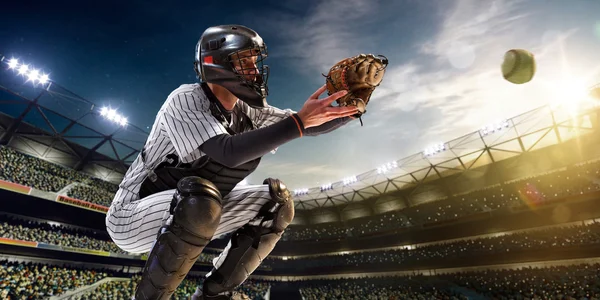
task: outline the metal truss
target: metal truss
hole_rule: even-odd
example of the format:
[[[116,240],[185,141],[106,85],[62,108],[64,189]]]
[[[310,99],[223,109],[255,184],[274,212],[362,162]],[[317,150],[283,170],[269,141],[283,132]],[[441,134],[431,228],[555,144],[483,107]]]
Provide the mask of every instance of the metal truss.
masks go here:
[[[457,174],[469,172],[483,166],[493,166],[498,162],[519,155],[564,142],[590,133],[596,129],[599,110],[594,106],[579,109],[577,113],[571,113],[567,110],[546,105],[532,110],[506,120],[487,128],[475,131],[445,143],[436,150],[417,153],[388,164],[383,168],[375,169],[356,176],[353,183],[338,181],[326,187],[316,187],[308,189],[295,196],[296,210],[310,210],[329,207],[335,211],[340,212],[350,204],[370,199],[361,203],[373,211],[373,206],[383,195],[396,197],[406,207],[428,201],[445,198],[460,190],[455,188]],[[468,180],[468,176],[462,180],[462,185]],[[426,195],[426,199],[420,198],[419,194]]]
[[[30,155],[69,167],[79,171],[84,171],[96,177],[116,183],[120,181],[127,168],[135,160],[149,133],[131,124],[121,126],[100,116],[100,109],[92,102],[53,82],[40,86],[36,86],[21,76],[17,76],[3,66],[0,75],[0,145],[9,146]]]

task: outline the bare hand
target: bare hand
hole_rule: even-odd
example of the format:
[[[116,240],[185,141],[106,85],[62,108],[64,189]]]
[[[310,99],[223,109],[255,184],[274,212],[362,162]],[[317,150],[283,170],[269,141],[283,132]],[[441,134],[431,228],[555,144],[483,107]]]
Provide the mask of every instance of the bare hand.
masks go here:
[[[321,94],[327,90],[326,85],[324,85],[314,92],[305,103],[298,114],[305,128],[315,127],[335,119],[355,115],[358,111],[357,107],[352,106],[340,107],[336,107],[330,106],[333,102],[347,94],[347,91],[340,91],[322,99],[318,99]]]

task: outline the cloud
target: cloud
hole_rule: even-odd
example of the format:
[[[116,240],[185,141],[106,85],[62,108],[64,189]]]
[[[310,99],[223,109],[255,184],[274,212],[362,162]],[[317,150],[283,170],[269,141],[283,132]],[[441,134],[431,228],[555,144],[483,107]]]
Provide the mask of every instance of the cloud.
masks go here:
[[[523,1],[511,0],[496,0],[484,6],[478,0],[459,0],[451,11],[446,14],[439,33],[434,39],[421,46],[421,53],[435,55],[439,60],[448,59],[455,67],[462,68],[469,67],[476,57],[475,52],[485,46],[497,46],[497,35],[514,34],[514,24],[528,15],[519,11],[519,5]]]
[[[541,84],[547,76],[536,74],[538,81],[522,86],[516,86],[505,81],[500,75],[500,66],[504,53],[510,48],[526,48],[535,53],[538,63],[543,63],[548,60],[556,60],[557,44],[574,34],[576,30],[542,32],[541,38],[535,38],[534,24],[528,22],[529,13],[522,8],[523,1],[493,1],[491,5],[482,6],[480,2],[475,0],[455,0],[455,6],[446,12],[438,34],[421,44],[418,51],[408,64],[389,69],[382,85],[374,94],[371,109],[375,109],[377,114],[384,115],[396,112],[412,112],[417,119],[425,110],[437,110],[441,116],[423,129],[419,142],[439,138],[451,139],[478,129],[489,120],[510,117],[543,104],[553,94]],[[514,29],[521,28],[521,32]]]
[[[436,30],[430,38],[396,42],[390,50],[395,56],[387,70],[383,83],[374,93],[364,119],[365,127],[355,122],[326,136],[302,141],[303,146],[284,147],[278,158],[268,158],[276,163],[260,167],[266,173],[270,170],[277,174],[287,174],[294,186],[318,186],[317,182],[341,179],[349,174],[359,174],[370,170],[385,162],[411,155],[434,143],[445,142],[476,130],[489,123],[514,116],[547,103],[560,95],[560,75],[564,72],[561,57],[567,56],[562,46],[579,31],[564,24],[541,27],[538,20],[553,13],[550,9],[532,9],[527,1],[494,1],[484,6],[478,0],[459,0],[451,2],[452,6],[440,8]],[[363,19],[391,9],[380,2],[355,1],[340,3],[329,0],[320,4],[305,17],[285,15],[277,22],[277,29],[289,36],[283,39],[288,57],[299,58],[296,62],[304,72],[322,72],[342,57],[354,54],[362,49],[361,43],[382,41],[359,28],[368,25]],[[514,85],[504,80],[499,72],[504,53],[511,48],[524,48],[536,53],[539,70],[532,82],[524,85]],[[315,157],[314,148],[330,154],[327,158]],[[357,7],[365,7],[365,11],[358,9],[348,16],[341,13]],[[403,36],[404,33],[386,32],[390,37]],[[572,61],[577,61],[577,57],[571,56]],[[314,163],[307,166],[306,161]]]
[[[322,72],[326,70],[343,57],[354,55],[355,46],[361,44],[368,44],[373,41],[370,36],[357,34],[361,26],[374,21],[372,17],[379,7],[378,1],[370,0],[324,0],[316,3],[305,15],[301,15],[279,11],[272,13],[270,18],[266,20],[260,31],[273,35],[281,41],[282,47],[270,56],[275,57],[284,57],[291,60],[300,72],[306,73]]]

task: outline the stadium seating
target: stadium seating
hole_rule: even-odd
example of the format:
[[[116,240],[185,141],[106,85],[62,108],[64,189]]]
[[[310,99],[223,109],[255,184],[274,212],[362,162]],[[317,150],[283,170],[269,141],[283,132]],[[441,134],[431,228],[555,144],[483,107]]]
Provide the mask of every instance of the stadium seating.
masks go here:
[[[527,268],[520,270],[498,270],[476,271],[429,276],[418,275],[394,277],[300,281],[292,283],[306,299],[468,299],[488,299],[600,299],[599,264],[588,264],[542,268]],[[443,221],[502,208],[535,207],[556,199],[599,191],[600,162],[590,162],[476,191],[373,216],[341,222],[304,226],[290,226],[283,238],[287,241],[335,240],[379,234],[402,227],[409,227]],[[600,223],[581,223],[558,228],[532,229],[504,236],[467,238],[448,242],[436,242],[410,249],[380,250],[282,260],[271,256],[264,261],[263,266],[269,266],[275,274],[280,270],[327,267],[334,271],[336,267],[347,266],[401,265],[407,262],[425,262],[430,259],[443,259],[511,253],[527,250],[557,249],[563,247],[600,245]],[[109,280],[86,292],[69,299],[130,299],[139,275],[106,269],[98,270],[80,267],[67,267],[48,264],[0,261],[0,299],[42,299],[52,295],[58,295],[114,277],[128,279],[116,281]],[[50,192],[65,190],[68,196],[103,205],[109,205],[117,186],[21,153],[5,147],[0,147],[0,179]],[[109,239],[106,233],[4,215],[0,215],[0,237],[4,238],[126,254]],[[261,299],[270,286],[280,284],[276,281],[250,280],[239,288],[254,299]],[[187,299],[203,277],[188,276],[177,291],[173,299]],[[208,250],[200,256],[199,261],[209,264],[219,252]]]
[[[97,233],[91,230],[75,229],[71,227],[56,225],[52,225],[44,222],[40,222],[21,219],[16,217],[0,214],[0,237],[18,240],[38,242],[54,245],[99,250],[116,253],[128,254],[116,246],[108,237],[105,233]]]
[[[475,271],[446,273],[428,276],[420,274],[354,278],[319,279],[281,282],[274,280],[249,279],[236,290],[255,300],[263,299],[270,287],[280,285],[290,285],[299,290],[305,300],[328,299],[368,300],[373,299],[454,299],[458,300],[477,299],[600,299],[600,263],[556,266],[488,269]],[[85,269],[68,266],[59,266],[46,264],[0,261],[0,298],[5,299],[46,299],[50,296],[56,296],[97,282],[105,278],[127,278],[121,281],[108,281],[85,293],[69,297],[70,300],[91,300],[102,299],[129,300],[140,277],[139,273],[129,274],[107,269]],[[203,276],[189,275],[180,286],[173,298],[178,300],[189,299],[196,286],[202,282]]]
[[[578,165],[568,169],[551,172],[533,177],[525,178],[496,187],[477,190],[464,195],[450,197],[414,206],[398,211],[393,211],[374,216],[351,220],[344,223],[339,222],[302,226],[289,226],[284,235],[284,240],[339,240],[359,236],[378,234],[395,229],[454,219],[501,208],[510,208],[522,206],[534,207],[558,198],[600,191],[600,162],[591,162]]]
[[[91,284],[108,276],[117,276],[118,272],[107,270],[90,270],[81,268],[56,266],[37,263],[20,263],[5,261],[0,261],[0,290],[5,290],[7,294],[11,294],[18,299],[41,299],[55,295],[59,295],[67,291]],[[5,299],[6,295],[1,295]]]
[[[103,251],[121,254],[129,254],[116,246],[110,239],[106,233],[100,233],[89,230],[59,225],[54,225],[41,221],[33,221],[13,216],[0,213],[0,238],[5,238],[15,240],[27,241],[43,243],[53,245]],[[220,251],[207,248],[199,257],[197,261],[207,264],[212,264],[213,259],[218,255]],[[269,264],[265,262],[260,268],[270,268]]]
[[[477,255],[491,255],[508,252],[513,253],[529,250],[540,250],[550,247],[554,249],[564,247],[600,245],[600,223],[579,224],[541,229],[532,229],[500,236],[469,238],[457,241],[432,243],[424,246],[417,245],[414,249],[402,249],[367,251],[337,255],[326,255],[283,260],[273,256],[266,258],[261,267],[271,269],[275,272],[287,269],[300,269],[326,267],[381,265],[391,266],[395,264],[399,267],[408,262],[425,262],[431,259],[449,259],[467,257]],[[64,226],[58,226],[40,222],[28,221],[13,217],[0,215],[0,237],[19,240],[39,242],[55,245],[89,249],[126,254],[108,239],[106,235]],[[199,262],[210,264],[218,254],[216,250],[207,249],[199,258]]]
[[[136,286],[141,277],[140,273],[130,274],[108,269],[89,269],[38,263],[10,262],[3,259],[0,263],[0,299],[47,299],[52,296],[58,296],[85,286],[90,285],[108,277],[128,278],[131,280],[121,281],[111,281],[103,283],[96,288],[81,295],[74,296],[67,298],[75,300],[112,299],[127,300],[131,299]],[[247,295],[252,299],[258,300],[263,298],[269,287],[269,282],[254,280],[249,280],[237,289],[238,291]],[[177,290],[174,299],[181,300],[187,300],[194,293],[196,286],[202,283],[203,277],[190,275],[182,283]]]
[[[450,197],[414,206],[398,211],[393,211],[378,215],[347,221],[304,226],[292,225],[285,231],[283,241],[316,240],[338,240],[381,233],[399,228],[443,221],[501,208],[508,208],[526,205],[533,206],[562,197],[593,192],[600,190],[600,162],[588,162],[563,170],[558,170],[533,177],[525,178],[499,186],[481,189],[464,195]],[[109,206],[118,186],[60,166],[21,153],[9,148],[0,146],[0,179],[9,181],[46,191],[57,192],[72,183],[78,183],[67,191],[68,196],[98,204]]]
[[[279,270],[326,267],[331,268],[338,266],[387,266],[396,265],[400,267],[408,262],[426,262],[432,259],[449,259],[482,256],[487,256],[504,253],[518,253],[519,251],[553,249],[564,247],[571,247],[600,245],[600,223],[595,223],[573,225],[561,227],[554,227],[542,229],[534,229],[500,236],[475,238],[449,242],[441,242],[422,246],[418,246],[414,249],[405,249],[383,250],[332,255],[315,256],[282,260],[280,258],[270,257],[265,260],[275,271]]]
[[[563,266],[522,268],[517,270],[509,269],[473,271],[432,276],[424,276],[420,275],[336,280],[315,280],[297,283],[305,300],[328,299],[346,299],[350,300],[367,299],[476,299],[579,299],[600,299],[599,264],[575,264],[577,265]]]
[[[112,197],[118,189],[117,185],[106,182],[83,173],[54,164],[41,159],[24,154],[7,147],[0,146],[0,179],[35,188],[44,191],[57,193],[72,183],[76,183],[73,189],[69,190],[68,196],[102,205],[109,206],[112,200]]]

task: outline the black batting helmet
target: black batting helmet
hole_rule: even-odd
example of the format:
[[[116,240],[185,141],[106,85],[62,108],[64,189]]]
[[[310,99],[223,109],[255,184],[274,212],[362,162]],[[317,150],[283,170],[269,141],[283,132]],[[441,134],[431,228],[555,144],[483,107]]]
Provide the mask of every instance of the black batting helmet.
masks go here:
[[[266,97],[268,93],[267,82],[270,68],[262,63],[267,56],[267,48],[261,37],[253,30],[241,25],[220,25],[206,29],[198,42],[196,47],[194,67],[197,75],[201,82],[214,83],[222,86],[250,106],[260,108],[267,106]],[[258,71],[255,80],[247,80],[243,71],[239,73],[234,66],[233,61],[240,58],[240,53],[251,49],[252,55],[257,57],[256,64]]]

